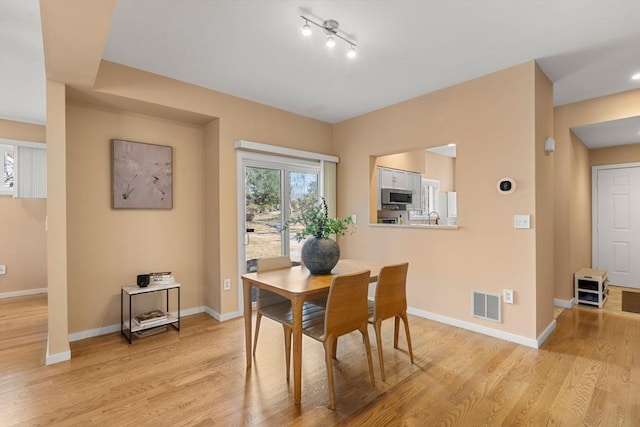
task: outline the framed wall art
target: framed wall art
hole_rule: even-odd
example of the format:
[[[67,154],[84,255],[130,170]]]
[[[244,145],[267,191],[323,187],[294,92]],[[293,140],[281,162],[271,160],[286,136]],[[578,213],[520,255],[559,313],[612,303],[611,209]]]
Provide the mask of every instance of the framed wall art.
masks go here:
[[[114,209],[171,209],[173,205],[172,182],[172,147],[152,144],[112,139],[112,163],[113,167],[112,204]]]

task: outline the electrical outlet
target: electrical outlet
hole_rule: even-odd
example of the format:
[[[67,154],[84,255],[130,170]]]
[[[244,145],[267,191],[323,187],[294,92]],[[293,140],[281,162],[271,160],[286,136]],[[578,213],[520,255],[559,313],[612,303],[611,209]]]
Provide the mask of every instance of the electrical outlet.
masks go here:
[[[6,274],[6,265],[0,265],[0,275],[2,275]]]
[[[357,224],[357,216],[356,214],[352,214],[351,217],[351,219],[353,224]]]
[[[229,278],[225,278],[223,282],[223,290],[227,291],[231,289],[231,279]]]
[[[513,290],[507,289],[506,288],[503,292],[503,298],[505,303],[509,304],[513,304],[514,302],[514,297]]]

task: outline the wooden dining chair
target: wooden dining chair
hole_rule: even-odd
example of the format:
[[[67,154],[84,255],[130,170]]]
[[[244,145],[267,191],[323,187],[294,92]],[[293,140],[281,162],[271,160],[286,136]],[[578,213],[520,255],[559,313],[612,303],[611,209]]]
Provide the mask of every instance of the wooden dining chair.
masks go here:
[[[364,339],[372,386],[375,382],[369,338],[367,329],[368,313],[367,297],[370,272],[364,271],[359,273],[339,275],[333,278],[326,303],[326,308],[315,312],[313,316],[307,317],[303,322],[303,333],[308,336],[322,343],[325,351],[325,358],[328,380],[330,400],[329,409],[335,409],[335,396],[333,372],[333,356],[338,337],[359,329]]]
[[[291,310],[291,304],[288,299],[277,294],[264,289],[258,289],[257,296],[256,321],[253,350],[253,355],[255,355],[257,346],[258,338],[262,317],[264,316],[273,320],[279,323],[284,323],[287,315],[286,312]],[[290,268],[292,264],[289,256],[277,256],[275,257],[265,257],[257,260],[257,273],[284,268]],[[286,325],[284,331],[286,341],[289,336]],[[288,377],[288,368],[287,370],[287,379]]]
[[[381,333],[381,325],[382,321],[394,317],[394,348],[398,349],[399,319],[403,320],[411,363],[413,363],[413,355],[407,313],[406,288],[406,280],[408,267],[408,263],[401,264],[384,266],[380,271],[375,293],[375,301],[369,301],[369,322],[374,326],[382,380],[385,381],[385,371],[384,366]]]

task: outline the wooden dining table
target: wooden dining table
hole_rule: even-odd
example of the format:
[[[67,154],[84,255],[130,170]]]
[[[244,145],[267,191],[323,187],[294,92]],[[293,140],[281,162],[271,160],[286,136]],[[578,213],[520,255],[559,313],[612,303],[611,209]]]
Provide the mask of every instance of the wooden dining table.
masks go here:
[[[242,275],[244,307],[244,314],[247,370],[252,366],[252,312],[251,289],[253,287],[268,290],[291,300],[292,310],[293,357],[294,379],[294,400],[297,405],[301,402],[302,342],[302,315],[304,302],[327,293],[335,275],[355,273],[365,270],[370,270],[370,282],[377,281],[379,272],[382,266],[358,260],[341,259],[330,274],[320,275],[311,274],[305,266],[299,266],[263,272],[246,273]]]

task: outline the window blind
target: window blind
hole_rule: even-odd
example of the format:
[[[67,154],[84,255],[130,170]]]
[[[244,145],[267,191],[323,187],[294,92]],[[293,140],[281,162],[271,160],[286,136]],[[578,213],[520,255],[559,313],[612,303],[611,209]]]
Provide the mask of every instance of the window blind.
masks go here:
[[[47,187],[46,183],[47,171],[46,149],[23,146],[16,146],[16,153],[15,174],[16,180],[16,198],[47,198]]]

